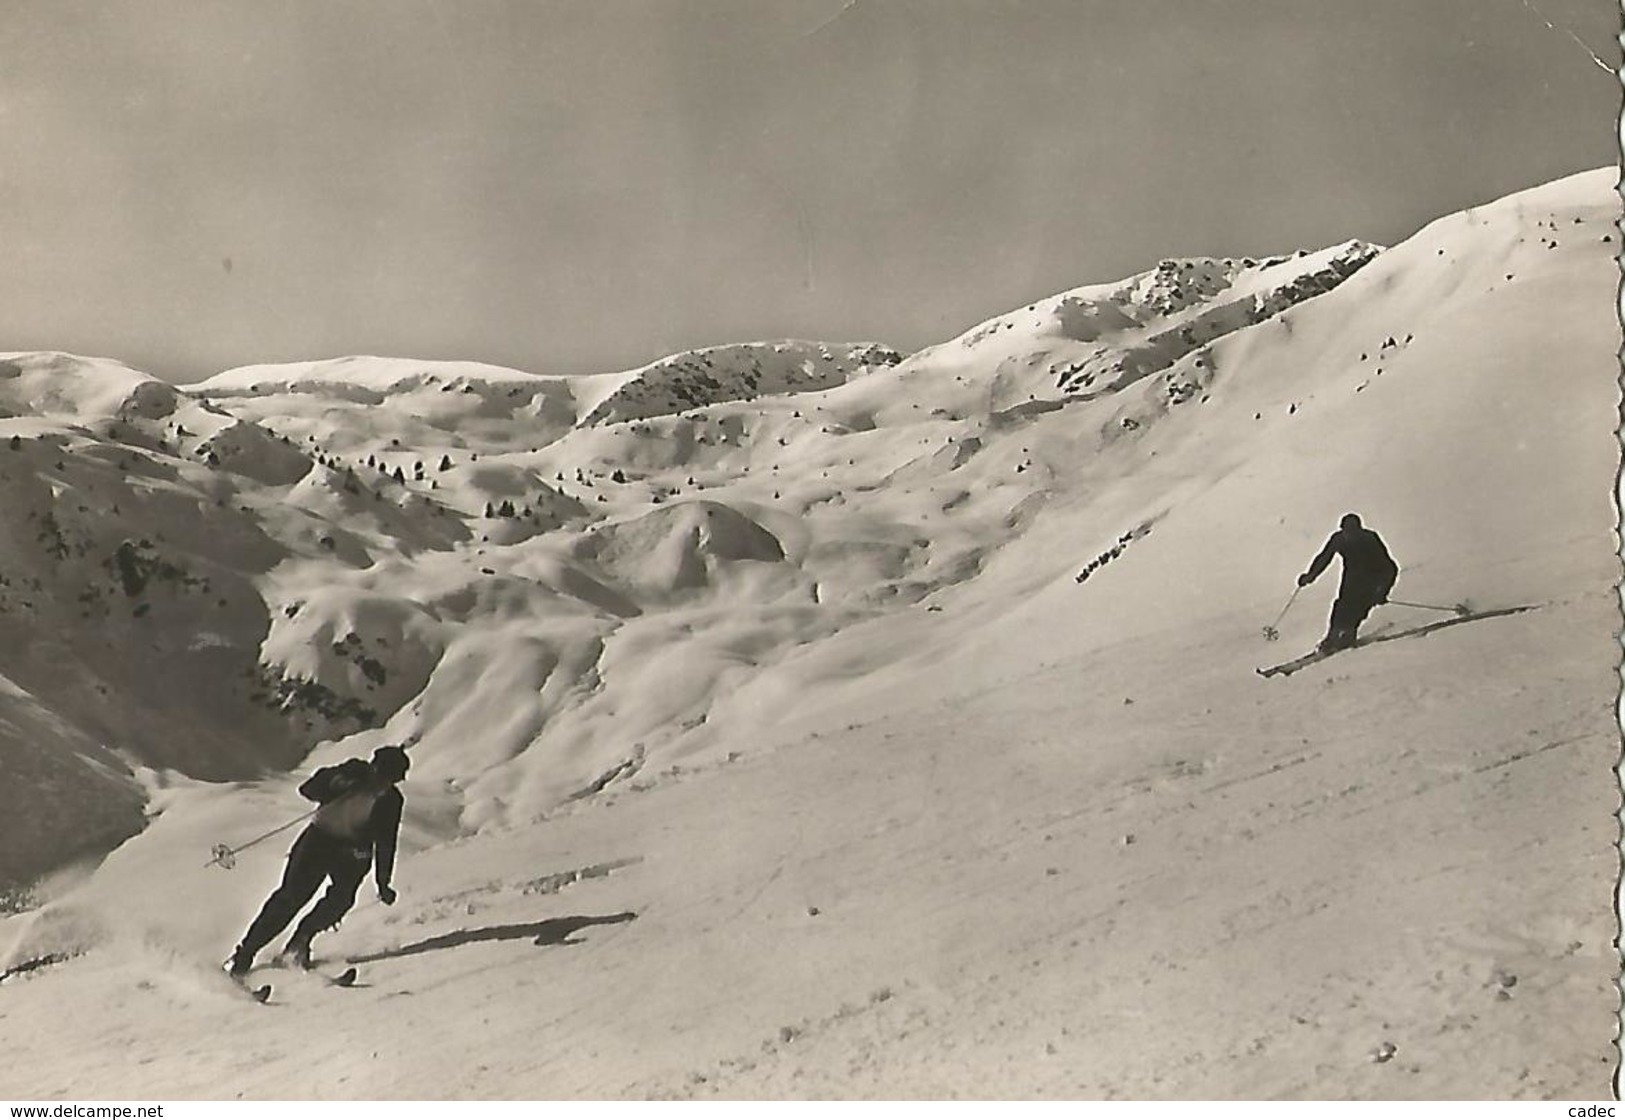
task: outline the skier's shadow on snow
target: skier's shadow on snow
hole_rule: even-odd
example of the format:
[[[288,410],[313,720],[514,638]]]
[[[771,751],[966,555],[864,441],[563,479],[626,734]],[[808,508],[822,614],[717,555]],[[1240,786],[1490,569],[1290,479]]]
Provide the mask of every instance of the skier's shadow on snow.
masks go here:
[[[1536,605],[1531,604],[1491,610],[1473,611],[1465,615],[1460,615],[1423,625],[1395,631],[1386,631],[1359,639],[1357,645],[1362,646],[1427,635],[1446,628],[1487,619],[1513,615],[1537,609]]]
[[[626,911],[617,914],[596,916],[579,915],[549,919],[537,922],[494,926],[448,933],[397,948],[348,958],[350,962],[358,964],[405,957],[483,942],[531,939],[535,946],[583,944],[582,940],[571,936],[581,929],[599,925],[620,924],[636,920],[636,912]]]

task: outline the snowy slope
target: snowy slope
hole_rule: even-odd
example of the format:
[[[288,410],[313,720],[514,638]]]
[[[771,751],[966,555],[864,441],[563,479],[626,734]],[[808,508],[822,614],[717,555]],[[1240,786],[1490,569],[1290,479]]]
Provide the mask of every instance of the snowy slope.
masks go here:
[[[146,458],[174,496],[231,486],[208,531],[243,520],[262,542],[227,563],[260,607],[223,635],[252,645],[287,745],[318,744],[293,774],[204,774],[193,759],[151,761],[101,727],[75,733],[120,749],[154,819],[85,880],[38,888],[51,901],[0,924],[0,995],[1,1095],[335,1097],[764,1096],[1601,1097],[1612,1078],[1616,565],[1608,489],[1616,460],[1615,175],[1596,171],[1446,218],[1382,253],[1356,243],[1269,262],[1180,262],[1013,312],[887,369],[674,406],[669,394],[362,358],[339,370],[236,372],[192,388]],[[361,962],[366,986],[348,993],[275,971],[276,1007],[245,1006],[214,968],[276,878],[283,839],[249,850],[235,872],[203,869],[211,843],[248,839],[300,813],[299,772],[386,741],[410,741],[415,762],[396,907],[366,902],[317,948]],[[1397,598],[1482,608],[1474,620],[1392,604],[1367,625],[1382,640],[1291,677],[1261,682],[1251,669],[1312,645],[1332,595],[1329,577],[1299,596],[1273,644],[1260,634],[1341,514],[1353,508],[1385,536],[1404,569]],[[209,415],[265,439],[236,469],[200,454]],[[30,428],[26,479],[50,479],[56,446]],[[309,463],[296,483],[258,461],[274,453]],[[176,612],[159,652],[203,624]],[[75,454],[63,470],[87,494],[94,477]],[[86,563],[119,541],[86,537]],[[77,711],[17,680],[38,705]]]

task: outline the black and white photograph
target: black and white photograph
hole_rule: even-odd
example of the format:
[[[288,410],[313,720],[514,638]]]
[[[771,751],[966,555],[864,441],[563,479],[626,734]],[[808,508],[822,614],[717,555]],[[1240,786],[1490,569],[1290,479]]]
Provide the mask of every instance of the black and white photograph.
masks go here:
[[[0,1097],[0,1102],[803,1101],[1615,1101],[1620,1070],[1621,5],[1591,0],[0,0]]]

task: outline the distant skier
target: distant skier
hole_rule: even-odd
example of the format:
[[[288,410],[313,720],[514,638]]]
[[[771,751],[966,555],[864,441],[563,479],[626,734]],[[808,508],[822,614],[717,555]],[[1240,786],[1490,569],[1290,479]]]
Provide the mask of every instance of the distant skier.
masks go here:
[[[291,922],[326,880],[330,883],[324,895],[299,923],[281,955],[302,968],[310,968],[311,941],[317,933],[337,925],[352,905],[369,868],[373,871],[379,899],[389,906],[397,899],[391,881],[404,799],[397,786],[409,769],[409,759],[401,746],[387,746],[376,749],[370,762],[356,757],[338,765],[319,769],[298,788],[301,795],[320,804],[311,821],[291,846],[281,883],[265,903],[229,959],[229,972],[236,978],[248,974],[257,953]]]
[[[1339,530],[1332,535],[1306,571],[1297,578],[1298,587],[1307,587],[1327,568],[1334,555],[1342,557],[1342,573],[1338,595],[1331,610],[1327,634],[1317,648],[1325,653],[1347,648],[1354,644],[1360,626],[1374,607],[1386,601],[1400,571],[1378,534],[1363,526],[1359,517],[1351,513],[1341,518]]]

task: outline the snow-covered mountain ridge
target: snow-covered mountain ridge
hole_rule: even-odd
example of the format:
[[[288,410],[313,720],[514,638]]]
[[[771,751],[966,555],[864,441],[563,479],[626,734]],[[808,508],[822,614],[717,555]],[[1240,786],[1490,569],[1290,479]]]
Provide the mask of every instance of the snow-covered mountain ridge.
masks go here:
[[[1073,289],[978,325],[954,340],[910,359],[924,366],[969,364],[994,371],[996,408],[1015,403],[1023,389],[1030,399],[1075,399],[1113,392],[1181,363],[1193,371],[1203,369],[1202,351],[1224,336],[1280,314],[1303,301],[1330,291],[1378,256],[1379,246],[1354,240],[1319,252],[1264,259],[1165,259],[1152,269],[1120,282]]]

